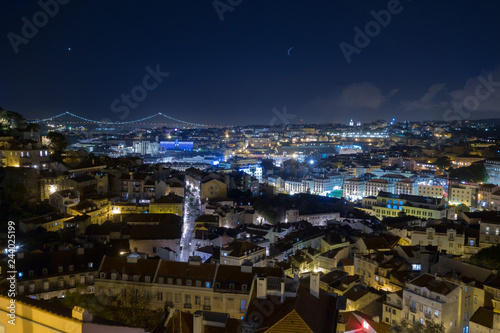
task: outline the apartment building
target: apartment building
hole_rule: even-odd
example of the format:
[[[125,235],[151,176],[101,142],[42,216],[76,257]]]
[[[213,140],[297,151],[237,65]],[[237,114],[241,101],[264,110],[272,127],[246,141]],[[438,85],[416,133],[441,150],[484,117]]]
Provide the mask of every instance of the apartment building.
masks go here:
[[[443,325],[446,333],[458,333],[469,332],[469,321],[474,312],[474,306],[479,307],[481,302],[475,287],[469,285],[465,285],[428,274],[423,274],[408,282],[407,286],[403,291],[403,318],[410,323],[423,323],[428,320]]]
[[[361,178],[350,178],[344,181],[343,191],[343,195],[346,199],[351,201],[360,200],[362,199],[365,193],[366,180]]]
[[[235,240],[221,249],[221,264],[228,265],[241,266],[245,261],[249,261],[255,265],[266,258],[266,248],[257,245],[253,243],[247,241],[243,241]]]
[[[132,200],[150,200],[151,198],[158,199],[161,197],[166,195],[166,185],[164,181],[158,180],[154,180],[151,175],[138,173],[136,174],[125,174],[120,177],[118,188],[121,199],[125,201]]]
[[[489,182],[493,184],[498,185],[500,186],[500,159],[492,159],[490,160],[486,160],[484,164],[484,166],[489,176],[488,181]]]
[[[420,196],[402,195],[397,195],[381,192],[377,197],[377,202],[371,209],[377,218],[382,219],[385,217],[397,217],[402,212],[409,216],[413,216],[425,219],[441,219],[446,218],[451,219],[455,219],[455,208],[452,206],[448,206],[444,199],[429,198]]]
[[[445,195],[445,191],[444,186],[434,185],[425,185],[419,184],[418,187],[418,196],[421,196],[435,198],[443,198]]]
[[[448,254],[463,255],[465,243],[465,236],[462,228],[453,228],[439,225],[434,227],[422,228],[413,230],[410,237],[412,246],[425,246],[429,245],[433,246],[437,246],[439,252],[444,251]]]
[[[79,285],[87,287],[90,292],[92,292],[95,277],[100,263],[104,255],[110,253],[109,249],[103,248],[78,248],[73,250],[37,253],[32,253],[28,256],[18,252],[16,260],[17,280],[17,289],[18,295],[27,296],[36,299],[43,299],[47,300],[54,297],[61,298],[69,291],[74,290]]]
[[[381,191],[383,192],[394,193],[395,187],[394,183],[392,183],[385,179],[371,179],[365,183],[365,189],[363,197],[373,196],[377,196]]]
[[[221,198],[227,198],[227,186],[223,180],[224,179],[214,179],[216,178],[208,179],[204,178],[203,182],[201,186],[201,198],[203,199],[208,198],[206,199]]]
[[[500,207],[500,187],[494,184],[480,184],[478,191],[478,208],[487,209],[498,210],[498,207]],[[492,196],[495,194],[497,198],[494,204]]]
[[[65,228],[64,222],[68,220],[70,217],[55,213],[52,212],[44,215],[19,221],[20,230],[25,233],[31,231],[33,231],[39,228],[42,228],[50,232],[54,232]]]
[[[480,222],[480,227],[479,242],[482,247],[487,247],[493,245],[500,244],[500,220],[494,219],[485,219]]]
[[[9,142],[5,142],[2,148],[0,146],[0,166],[5,167],[25,167],[41,169],[48,169],[50,165],[50,161],[49,150],[39,142],[29,142],[25,143]]]
[[[479,186],[474,184],[452,184],[449,189],[449,196],[448,200],[450,204],[454,204],[456,205],[463,204],[469,207],[473,208],[477,208]]]
[[[418,183],[408,178],[406,178],[396,182],[395,187],[394,193],[398,195],[402,194],[411,195],[417,195],[418,193]]]
[[[403,260],[401,260],[395,251],[377,251],[373,253],[364,255],[358,254],[354,255],[354,273],[363,277],[363,282],[374,289],[392,292],[395,292],[402,289],[404,285],[404,278],[408,276],[407,272],[411,270],[411,266]]]
[[[384,300],[383,305],[383,309],[382,316],[381,320],[388,325],[395,326],[400,323],[403,316],[403,291],[402,289],[395,292],[386,294],[385,302]]]
[[[154,214],[159,213],[165,213],[174,214],[182,217],[183,211],[183,198],[178,196],[174,194],[170,194],[155,200],[153,198],[149,205],[149,212]]]
[[[281,268],[259,268],[246,265],[238,266],[205,264],[193,259],[188,262],[180,262],[151,259],[142,259],[135,257],[104,257],[95,280],[95,293],[98,298],[104,301],[119,300],[130,292],[137,291],[147,293],[153,297],[151,304],[153,308],[162,309],[166,306],[189,312],[201,310],[222,312],[227,313],[233,318],[240,318],[244,316],[257,287],[255,278],[263,279],[267,282],[277,277],[280,282],[284,277]],[[272,283],[267,283],[270,289]],[[262,292],[266,293],[267,287]],[[289,283],[290,279],[284,282]]]

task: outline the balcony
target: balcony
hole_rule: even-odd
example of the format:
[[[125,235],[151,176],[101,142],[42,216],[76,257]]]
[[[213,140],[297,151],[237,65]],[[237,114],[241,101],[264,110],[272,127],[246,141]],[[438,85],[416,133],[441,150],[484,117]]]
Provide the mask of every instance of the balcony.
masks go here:
[[[410,312],[415,313],[417,312],[417,308],[415,307],[416,308],[410,307]]]
[[[183,307],[187,309],[191,309],[192,307],[191,303],[185,303]]]
[[[211,306],[209,305],[204,305],[203,308],[204,311],[210,311],[211,310]]]
[[[428,312],[425,313],[425,318],[430,319],[432,318],[432,316],[430,312],[426,313]]]

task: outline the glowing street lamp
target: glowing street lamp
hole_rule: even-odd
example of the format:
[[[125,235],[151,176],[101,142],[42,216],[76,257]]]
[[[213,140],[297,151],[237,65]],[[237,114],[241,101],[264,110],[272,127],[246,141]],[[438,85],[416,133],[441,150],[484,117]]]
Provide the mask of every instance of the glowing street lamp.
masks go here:
[[[49,191],[51,194],[56,192],[57,191],[57,187],[54,185],[50,185],[49,187]]]

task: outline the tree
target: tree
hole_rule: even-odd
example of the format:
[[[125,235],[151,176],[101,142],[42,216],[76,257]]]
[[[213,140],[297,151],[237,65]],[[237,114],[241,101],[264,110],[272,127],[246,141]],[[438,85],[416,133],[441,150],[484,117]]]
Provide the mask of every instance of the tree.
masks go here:
[[[67,142],[65,137],[63,134],[56,132],[49,132],[47,137],[50,140],[49,147],[55,151],[63,151],[65,150],[67,146]]]
[[[2,168],[0,171],[0,205],[2,206],[6,205],[4,212],[15,212],[21,209],[27,202],[27,191],[23,183],[23,177],[20,173],[14,172],[7,172]]]
[[[7,111],[5,110],[0,107],[0,124],[2,129],[6,130],[14,128],[16,128],[21,124],[25,123],[26,119],[20,114],[16,112],[11,111]]]
[[[444,325],[442,324],[435,323],[431,321],[427,321],[423,324],[418,322],[411,324],[403,320],[400,324],[391,327],[391,332],[394,333],[444,333],[445,331]]]
[[[460,213],[458,212],[470,212],[470,208],[466,205],[465,204],[461,204],[455,207],[455,213],[458,214]]]
[[[447,156],[442,156],[436,159],[435,165],[443,169],[449,168],[451,165],[451,159]]]
[[[104,298],[99,298],[89,292],[87,287],[83,285],[79,285],[75,290],[66,294],[62,304],[71,309],[75,306],[79,306],[84,308],[94,315],[129,326],[143,328],[151,332],[160,325],[163,319],[164,312],[152,309],[151,304],[153,297],[150,293],[143,288],[127,287],[124,286],[117,295],[109,295]]]
[[[116,317],[119,321],[131,326],[144,328],[148,331],[153,331],[161,322],[163,318],[163,312],[154,311],[151,307],[151,302],[153,301],[153,297],[149,291],[147,291],[143,288],[128,287],[128,288],[122,290],[122,297],[119,297],[120,306],[116,309],[115,313]]]
[[[60,133],[56,132],[49,132],[47,137],[50,141],[49,146],[54,152],[53,159],[58,162],[62,162],[62,155],[65,150],[67,146],[67,142],[65,136]]]
[[[498,270],[500,267],[500,245],[495,245],[490,247],[481,250],[470,258],[471,263],[479,266]]]
[[[485,182],[487,181],[489,177],[484,165],[480,164],[472,164],[471,166],[454,169],[450,169],[450,177],[458,179],[462,181],[478,183]]]

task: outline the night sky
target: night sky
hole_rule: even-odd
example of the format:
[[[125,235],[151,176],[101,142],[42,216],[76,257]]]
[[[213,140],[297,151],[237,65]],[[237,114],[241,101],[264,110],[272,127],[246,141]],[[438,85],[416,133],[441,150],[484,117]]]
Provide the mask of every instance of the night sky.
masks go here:
[[[60,0],[59,11],[44,23],[40,5],[35,1],[3,0],[0,4],[1,57],[0,104],[4,109],[18,112],[29,118],[49,116],[67,111],[94,119],[132,120],[160,112],[191,122],[234,125],[282,123],[283,119],[274,119],[273,107],[281,114],[285,106],[291,123],[347,122],[350,118],[363,122],[377,119],[418,120],[434,119],[443,121],[445,110],[454,102],[461,102],[474,95],[478,84],[476,77],[492,75],[490,94],[474,106],[470,119],[500,117],[500,2],[491,0],[400,1],[358,0],[313,1],[281,0],[266,1],[248,0],[221,0],[215,2],[224,13],[218,13],[212,1]],[[365,25],[374,19],[370,11],[378,12],[389,8],[393,11],[386,26],[372,32],[369,44],[352,53],[349,64],[339,45],[343,42],[355,47],[355,26],[365,31]],[[37,34],[23,40],[23,16],[32,24],[35,15],[40,25]],[[122,93],[129,96],[133,90],[137,94],[138,102],[121,100]],[[144,79],[158,68],[163,74]],[[480,87],[481,97],[489,91]]]

